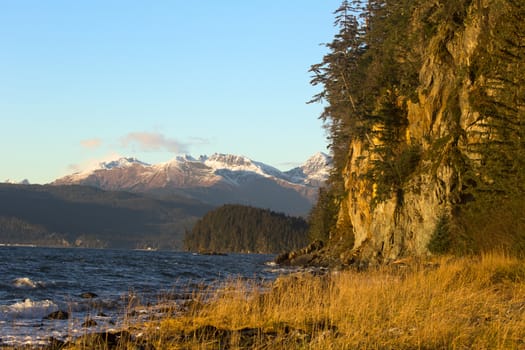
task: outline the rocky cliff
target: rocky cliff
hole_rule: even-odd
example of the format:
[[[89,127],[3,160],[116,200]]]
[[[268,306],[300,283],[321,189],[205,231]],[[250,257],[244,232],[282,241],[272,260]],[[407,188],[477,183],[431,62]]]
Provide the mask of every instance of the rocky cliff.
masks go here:
[[[486,214],[495,215],[494,208],[500,203],[519,203],[513,207],[518,216],[509,219],[522,224],[505,230],[524,229],[523,189],[525,118],[525,5],[522,1],[504,0],[478,0],[471,1],[403,1],[396,5],[384,4],[369,13],[367,32],[363,36],[366,44],[354,71],[362,69],[369,78],[375,62],[379,61],[373,50],[391,53],[389,58],[378,63],[384,67],[391,64],[400,70],[385,72],[394,76],[373,87],[368,97],[360,100],[350,87],[346,93],[349,101],[346,116],[338,118],[334,108],[333,87],[323,80],[329,105],[323,117],[331,124],[333,158],[340,160],[331,184],[343,188],[332,197],[337,204],[336,220],[329,233],[330,251],[344,262],[364,259],[373,262],[387,262],[408,255],[427,255],[433,251],[450,250],[452,245],[474,245],[476,240],[485,240],[469,230],[477,220],[487,221]],[[382,25],[385,36],[381,43],[374,42],[374,32]],[[393,23],[404,23],[385,33],[389,17]],[[503,240],[505,244],[516,245],[516,232],[509,233],[513,239]],[[323,68],[334,69],[336,63],[325,58]],[[416,74],[408,84],[402,84],[409,70]],[[340,37],[348,31],[343,24]],[[346,136],[346,142],[338,141],[342,135]]]

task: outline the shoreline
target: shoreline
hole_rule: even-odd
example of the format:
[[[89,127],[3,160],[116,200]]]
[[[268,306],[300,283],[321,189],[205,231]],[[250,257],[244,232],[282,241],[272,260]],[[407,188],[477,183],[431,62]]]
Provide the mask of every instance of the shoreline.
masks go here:
[[[407,349],[475,348],[508,349],[525,347],[525,261],[502,254],[488,254],[480,256],[458,257],[450,256],[436,257],[430,260],[407,260],[386,266],[370,268],[366,271],[350,270],[332,270],[323,274],[308,272],[286,275],[262,286],[246,280],[233,281],[213,293],[205,300],[197,298],[188,303],[184,312],[175,311],[139,324],[132,324],[117,335],[101,334],[78,338],[60,348],[66,350],[94,349],[127,348],[154,349],[249,349],[254,348],[277,349],[314,348],[386,348]],[[49,347],[44,350],[58,350]]]

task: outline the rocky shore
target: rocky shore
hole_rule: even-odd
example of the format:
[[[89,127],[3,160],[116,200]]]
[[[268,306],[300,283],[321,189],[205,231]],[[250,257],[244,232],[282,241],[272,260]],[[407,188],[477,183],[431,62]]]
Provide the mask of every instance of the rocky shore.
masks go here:
[[[525,290],[523,286],[525,271],[523,259],[510,257],[504,254],[487,255],[481,256],[460,257],[450,256],[436,257],[431,260],[406,259],[376,268],[370,268],[364,273],[355,269],[337,270],[327,269],[321,275],[310,269],[302,269],[300,273],[285,275],[263,286],[246,280],[234,281],[204,298],[198,297],[171,305],[162,305],[157,314],[150,314],[146,320],[140,321],[133,313],[126,315],[131,319],[121,330],[95,331],[65,342],[51,338],[45,346],[0,347],[4,350],[99,350],[215,349],[359,349],[363,348],[386,349],[522,349],[525,344]]]
[[[325,255],[321,254],[324,247],[324,243],[318,240],[311,243],[307,246],[301,249],[283,253],[277,256],[274,261],[276,264],[284,266],[295,266],[299,267],[316,266],[322,266],[327,267],[331,265],[329,260],[322,260]]]
[[[225,349],[230,347],[223,345],[234,343],[241,349],[253,348],[257,344],[267,344],[267,348],[294,348],[310,341],[312,337],[310,331],[288,325],[282,324],[278,330],[270,330],[259,327],[247,327],[234,330],[226,328],[221,328],[211,325],[204,325],[192,330],[181,331],[171,334],[167,341],[172,344],[206,344],[206,349]],[[114,331],[89,334],[80,337],[70,342],[66,342],[51,338],[48,345],[38,346],[0,347],[4,350],[73,350],[84,349],[95,350],[99,349],[110,350],[124,349],[145,350],[154,350],[164,348],[155,342],[155,336],[138,334],[128,331]],[[311,324],[310,328],[323,327],[323,325]],[[335,334],[338,329],[334,326],[331,330]]]

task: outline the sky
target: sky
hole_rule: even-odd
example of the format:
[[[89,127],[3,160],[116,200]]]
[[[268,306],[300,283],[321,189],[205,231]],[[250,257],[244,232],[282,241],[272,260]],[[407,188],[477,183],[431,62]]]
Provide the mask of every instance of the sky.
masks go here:
[[[134,157],[151,164],[166,162],[178,155],[189,154],[195,157],[217,153],[237,154],[287,170],[299,165],[316,152],[327,152],[326,133],[319,118],[323,104],[306,104],[321,88],[310,86],[309,66],[320,62],[327,49],[321,44],[331,41],[335,32],[333,13],[341,0],[206,0],[198,1],[176,0],[141,1],[137,0],[18,0],[0,2],[0,181],[28,179],[32,183],[48,183],[62,176],[93,167],[100,162],[126,157]]]

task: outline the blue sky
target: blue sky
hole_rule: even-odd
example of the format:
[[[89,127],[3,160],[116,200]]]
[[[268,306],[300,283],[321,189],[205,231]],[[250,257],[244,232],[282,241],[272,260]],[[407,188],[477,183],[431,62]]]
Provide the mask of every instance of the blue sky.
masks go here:
[[[320,62],[327,50],[320,44],[331,41],[334,33],[332,12],[340,5],[340,0],[260,0],[184,1],[92,0],[88,1],[54,0],[0,1],[0,154],[1,158],[0,181],[29,179],[33,183],[47,183],[59,177],[120,156],[132,156],[149,163],[165,162],[180,154],[209,155],[216,152],[240,154],[285,170],[303,162],[312,154],[326,150],[326,135],[318,118],[323,105],[306,103],[319,89],[310,86],[310,65]]]

